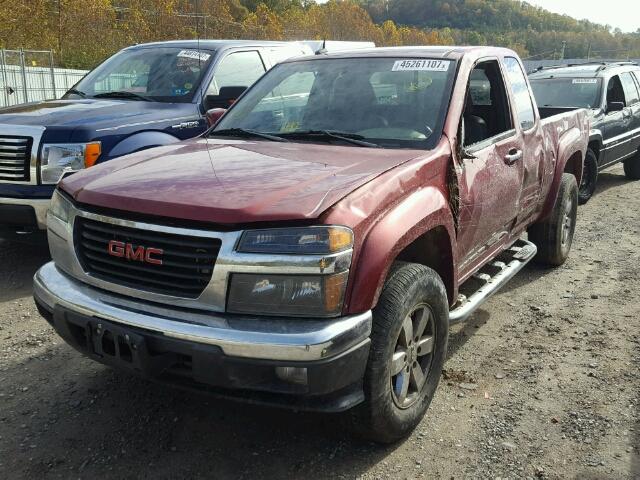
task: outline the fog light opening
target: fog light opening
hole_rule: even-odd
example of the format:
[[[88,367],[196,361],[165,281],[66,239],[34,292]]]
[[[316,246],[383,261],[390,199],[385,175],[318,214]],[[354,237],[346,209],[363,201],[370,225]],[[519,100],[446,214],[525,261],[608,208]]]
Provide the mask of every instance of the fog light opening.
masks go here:
[[[275,372],[277,377],[282,380],[286,382],[295,384],[300,385],[308,385],[307,368],[303,367],[275,367]]]

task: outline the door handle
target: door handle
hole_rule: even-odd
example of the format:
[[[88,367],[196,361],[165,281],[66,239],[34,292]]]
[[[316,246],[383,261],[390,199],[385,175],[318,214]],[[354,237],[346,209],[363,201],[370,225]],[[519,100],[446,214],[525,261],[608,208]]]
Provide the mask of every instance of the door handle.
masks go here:
[[[505,157],[505,161],[507,165],[511,165],[518,161],[522,159],[523,155],[523,151],[518,149],[514,148],[510,150],[509,150],[508,154]]]

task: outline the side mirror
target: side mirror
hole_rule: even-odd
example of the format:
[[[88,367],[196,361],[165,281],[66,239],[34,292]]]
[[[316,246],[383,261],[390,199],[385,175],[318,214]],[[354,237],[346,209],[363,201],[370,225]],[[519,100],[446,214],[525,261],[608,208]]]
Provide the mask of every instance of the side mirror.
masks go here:
[[[617,112],[621,111],[625,109],[625,104],[622,102],[609,102],[607,106],[607,113],[616,112]]]
[[[226,108],[214,108],[206,111],[206,120],[210,128],[216,125],[221,118],[226,112]]]
[[[221,87],[218,95],[208,95],[205,97],[204,106],[206,111],[216,108],[228,108],[241,96],[248,87],[244,86],[228,86],[224,87]]]

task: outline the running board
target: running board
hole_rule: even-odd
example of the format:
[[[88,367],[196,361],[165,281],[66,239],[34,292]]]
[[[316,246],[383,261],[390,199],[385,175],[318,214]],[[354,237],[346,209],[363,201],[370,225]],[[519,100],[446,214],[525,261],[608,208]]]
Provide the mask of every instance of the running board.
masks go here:
[[[461,286],[457,302],[449,314],[450,323],[460,322],[466,319],[492,295],[497,291],[521,270],[537,253],[537,247],[531,242],[519,239],[508,249],[504,251],[493,260],[484,266]]]

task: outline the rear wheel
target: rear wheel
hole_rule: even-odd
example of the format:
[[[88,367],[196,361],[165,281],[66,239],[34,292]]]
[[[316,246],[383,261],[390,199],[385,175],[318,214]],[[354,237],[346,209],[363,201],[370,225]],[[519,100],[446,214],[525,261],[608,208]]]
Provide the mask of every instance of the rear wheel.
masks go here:
[[[640,180],[640,152],[632,158],[624,161],[624,171],[627,178],[631,180]]]
[[[598,170],[597,157],[594,151],[590,149],[588,149],[585,159],[582,179],[581,184],[579,189],[578,202],[581,205],[585,204],[593,195],[595,191],[598,175]]]
[[[558,193],[552,212],[546,220],[529,227],[529,240],[536,244],[538,251],[535,261],[553,266],[562,265],[568,257],[571,247],[575,230],[578,200],[578,189],[575,177],[565,172],[562,176]]]
[[[364,380],[365,402],[352,410],[353,426],[357,433],[371,440],[384,443],[394,442],[408,435],[419,423],[427,410],[439,382],[446,352],[448,336],[448,303],[445,288],[438,274],[430,268],[418,264],[397,262],[391,270],[374,312],[370,354]]]

